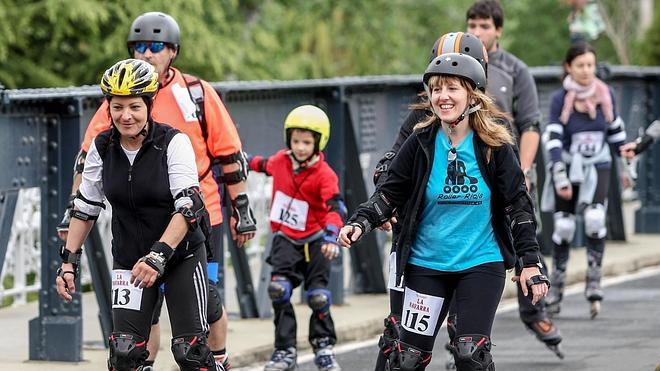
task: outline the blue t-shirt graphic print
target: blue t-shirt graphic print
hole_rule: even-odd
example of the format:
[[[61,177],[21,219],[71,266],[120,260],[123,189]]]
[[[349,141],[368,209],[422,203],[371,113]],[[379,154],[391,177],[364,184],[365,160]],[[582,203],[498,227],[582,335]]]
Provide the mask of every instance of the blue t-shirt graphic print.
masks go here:
[[[491,221],[491,192],[484,180],[476,160],[473,140],[474,132],[470,131],[463,141],[453,150],[443,130],[439,130],[435,142],[435,153],[429,181],[426,188],[422,213],[415,240],[411,251],[410,264],[441,271],[460,271],[485,263],[503,261],[494,233]]]

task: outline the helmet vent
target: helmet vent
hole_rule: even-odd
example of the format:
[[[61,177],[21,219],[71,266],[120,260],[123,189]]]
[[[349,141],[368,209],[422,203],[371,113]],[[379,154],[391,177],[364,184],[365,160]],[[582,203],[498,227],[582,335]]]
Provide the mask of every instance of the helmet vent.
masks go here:
[[[120,70],[120,74],[118,80],[118,85],[122,86],[120,85],[123,83],[126,72],[126,70],[127,69],[123,68]]]
[[[141,33],[141,28],[135,28],[134,31],[136,33]]]
[[[466,53],[470,51],[470,47],[465,47],[464,49]]]
[[[156,28],[152,31],[157,34],[161,33],[161,29],[160,28]]]
[[[457,66],[458,64],[458,62],[454,61],[452,62],[452,66]]]

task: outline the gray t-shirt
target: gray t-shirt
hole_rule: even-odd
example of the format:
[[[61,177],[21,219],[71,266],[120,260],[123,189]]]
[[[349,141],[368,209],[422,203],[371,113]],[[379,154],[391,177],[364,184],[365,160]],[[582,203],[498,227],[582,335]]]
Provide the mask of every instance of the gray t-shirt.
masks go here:
[[[514,135],[519,140],[520,134],[530,129],[538,131],[541,115],[539,109],[537,91],[535,82],[526,64],[516,57],[499,47],[497,51],[489,53],[488,70],[488,82],[487,91],[494,99],[499,108],[512,116]]]

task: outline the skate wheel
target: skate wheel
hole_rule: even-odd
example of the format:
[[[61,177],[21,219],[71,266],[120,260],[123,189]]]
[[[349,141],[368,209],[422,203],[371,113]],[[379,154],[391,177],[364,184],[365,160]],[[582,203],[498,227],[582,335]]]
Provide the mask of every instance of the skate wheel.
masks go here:
[[[591,318],[592,320],[596,318],[596,317],[599,313],[601,308],[601,304],[600,301],[592,301],[591,304],[590,312]]]

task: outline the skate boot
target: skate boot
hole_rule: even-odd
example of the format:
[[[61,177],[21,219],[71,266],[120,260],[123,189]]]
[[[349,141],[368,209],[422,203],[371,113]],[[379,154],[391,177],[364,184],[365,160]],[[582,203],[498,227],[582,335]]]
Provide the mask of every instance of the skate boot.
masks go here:
[[[271,360],[264,366],[264,371],[291,371],[296,368],[297,352],[296,347],[291,347],[284,349],[275,349],[271,357]]]
[[[551,286],[545,300],[546,311],[550,317],[560,312],[560,304],[563,298],[564,286],[565,286],[566,272],[564,271],[556,270],[552,273],[551,280],[550,279],[552,286]]]
[[[336,361],[333,346],[330,342],[328,338],[322,338],[318,339],[312,339],[312,346],[314,350],[315,355],[314,362],[317,367],[319,371],[341,371],[341,368]]]
[[[587,271],[586,280],[585,295],[586,299],[590,302],[590,313],[591,319],[595,319],[595,317],[599,314],[601,305],[600,305],[603,298],[603,292],[601,287],[601,283],[602,271],[600,267],[596,266],[590,266]]]
[[[540,320],[531,322],[523,322],[528,330],[534,334],[538,340],[544,343],[555,355],[561,359],[563,359],[564,355],[560,347],[560,345],[562,338],[560,331],[552,322],[548,317]]]
[[[228,355],[227,354],[223,354],[221,355],[214,355],[217,371],[228,371],[232,369],[232,367],[229,361]]]

